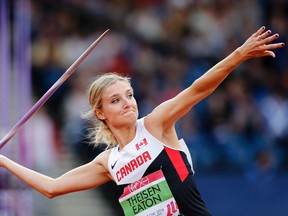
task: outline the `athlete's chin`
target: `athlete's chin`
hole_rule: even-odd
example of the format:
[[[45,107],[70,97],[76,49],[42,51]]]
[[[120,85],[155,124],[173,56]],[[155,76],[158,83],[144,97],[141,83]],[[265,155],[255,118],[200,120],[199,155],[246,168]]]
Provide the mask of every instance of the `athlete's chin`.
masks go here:
[[[134,113],[127,113],[122,116],[123,120],[123,122],[132,123],[136,122],[138,117],[139,116]]]
[[[131,115],[125,115],[124,118],[129,121],[136,121],[138,116],[134,114],[129,114]]]

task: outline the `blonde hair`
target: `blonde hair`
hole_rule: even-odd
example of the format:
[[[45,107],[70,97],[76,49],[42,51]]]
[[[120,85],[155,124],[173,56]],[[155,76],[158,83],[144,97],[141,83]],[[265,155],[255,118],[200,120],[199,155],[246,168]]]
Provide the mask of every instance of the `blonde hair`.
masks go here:
[[[103,93],[106,89],[117,81],[122,81],[126,82],[131,86],[131,82],[130,78],[115,72],[111,72],[103,74],[97,76],[95,81],[93,82],[88,90],[88,94],[91,110],[81,115],[91,123],[92,127],[88,129],[88,133],[87,137],[94,146],[101,144],[107,145],[106,149],[111,148],[117,145],[116,139],[111,131],[105,121],[99,119],[94,113],[95,109],[102,109],[102,99]]]

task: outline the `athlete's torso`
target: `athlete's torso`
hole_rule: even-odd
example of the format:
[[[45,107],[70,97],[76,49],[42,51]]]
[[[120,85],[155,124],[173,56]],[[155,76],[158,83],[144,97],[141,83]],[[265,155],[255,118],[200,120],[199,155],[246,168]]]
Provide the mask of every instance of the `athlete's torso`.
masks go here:
[[[195,215],[199,216],[206,215],[210,215],[197,189],[194,181],[192,164],[187,161],[191,158],[186,155],[190,153],[187,150],[185,155],[183,150],[174,149],[163,144],[149,133],[144,126],[143,119],[137,121],[136,137],[119,152],[117,146],[111,150],[108,162],[109,171],[121,192],[122,192],[126,186],[152,173],[154,173],[160,170],[162,171],[179,208],[181,214],[186,216]]]

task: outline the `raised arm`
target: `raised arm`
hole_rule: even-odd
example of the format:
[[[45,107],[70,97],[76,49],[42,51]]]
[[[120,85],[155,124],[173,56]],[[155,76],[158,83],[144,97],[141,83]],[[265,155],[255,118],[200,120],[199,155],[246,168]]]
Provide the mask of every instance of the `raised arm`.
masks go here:
[[[151,114],[147,119],[146,122],[149,128],[150,122],[154,122],[152,127],[163,127],[164,130],[173,127],[176,121],[182,117],[196,104],[211,94],[232,71],[239,65],[248,59],[267,56],[275,57],[273,50],[284,46],[284,43],[271,43],[280,36],[277,33],[272,35],[270,30],[265,31],[265,27],[261,27],[258,31],[253,34],[239,47],[228,56],[214,66],[199,78],[186,89],[173,98],[159,105]],[[156,121],[161,125],[154,125]]]
[[[9,171],[25,183],[45,196],[51,198],[65,194],[69,193],[88,189],[96,187],[110,180],[110,178],[106,168],[103,165],[103,163],[106,159],[106,153],[102,153],[92,161],[89,163],[74,169],[64,174],[58,178],[52,178],[34,171],[23,166],[17,163],[2,155],[0,155],[0,167],[6,168]]]

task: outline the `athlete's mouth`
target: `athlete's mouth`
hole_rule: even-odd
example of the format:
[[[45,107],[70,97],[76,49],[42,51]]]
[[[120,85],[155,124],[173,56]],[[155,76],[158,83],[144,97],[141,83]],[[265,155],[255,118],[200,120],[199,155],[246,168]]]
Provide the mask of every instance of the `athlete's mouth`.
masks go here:
[[[135,111],[133,110],[128,110],[130,111],[126,111],[122,114],[124,115],[131,114],[131,113],[135,113]]]

